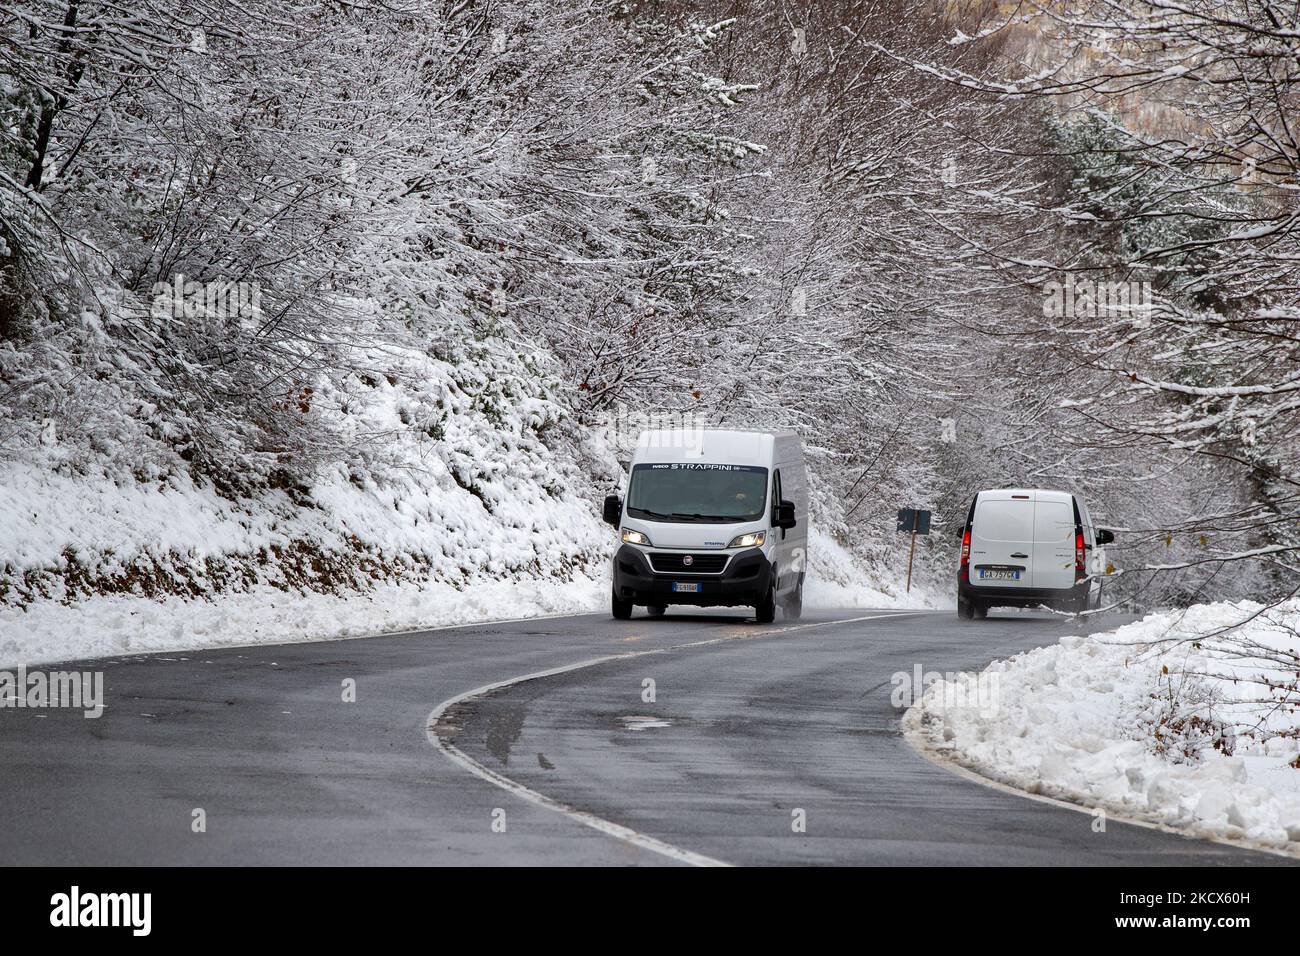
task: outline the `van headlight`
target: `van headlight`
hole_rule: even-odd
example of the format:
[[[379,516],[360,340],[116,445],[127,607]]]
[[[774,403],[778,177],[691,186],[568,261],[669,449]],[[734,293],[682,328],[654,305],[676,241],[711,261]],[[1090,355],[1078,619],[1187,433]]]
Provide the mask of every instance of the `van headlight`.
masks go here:
[[[763,545],[765,541],[765,532],[760,531],[739,535],[732,539],[728,547],[734,548],[739,547],[759,547]]]
[[[642,532],[626,528],[621,529],[621,538],[624,543],[629,543],[646,546],[652,546],[649,538]]]

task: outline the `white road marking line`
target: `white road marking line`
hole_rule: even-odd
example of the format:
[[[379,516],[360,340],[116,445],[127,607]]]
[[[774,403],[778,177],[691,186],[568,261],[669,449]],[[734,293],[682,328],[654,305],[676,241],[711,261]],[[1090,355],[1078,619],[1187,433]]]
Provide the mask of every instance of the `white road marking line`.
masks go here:
[[[611,661],[637,657],[656,652],[646,651],[606,656],[533,673],[485,685],[444,701],[429,716],[426,728],[426,738],[455,763],[479,777],[518,797],[562,814],[587,826],[637,847],[660,854],[676,861],[696,866],[729,866],[724,862],[677,847],[550,798],[494,771],[470,757],[436,732],[436,726],[448,709],[460,703],[512,685],[553,676]]]
[[[473,759],[437,733],[436,726],[449,709],[461,703],[518,684],[554,676],[605,663],[740,640],[750,640],[798,630],[918,614],[925,611],[879,613],[853,618],[759,629],[734,635],[646,650],[607,655],[486,684],[443,701],[429,715],[426,722],[426,739],[453,762],[480,778],[520,798],[562,814],[593,829],[642,849],[657,853],[678,862],[696,866],[726,867],[732,864],[681,848],[548,797],[495,771]]]

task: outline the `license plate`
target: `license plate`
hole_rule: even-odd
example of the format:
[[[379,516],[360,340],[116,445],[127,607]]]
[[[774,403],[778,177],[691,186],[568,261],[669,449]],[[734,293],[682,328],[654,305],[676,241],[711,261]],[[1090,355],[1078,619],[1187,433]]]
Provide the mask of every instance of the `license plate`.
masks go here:
[[[700,593],[700,583],[690,583],[674,582],[672,585],[672,591],[675,593]]]
[[[983,569],[979,571],[979,578],[986,580],[1019,580],[1020,576],[1020,571],[1016,570],[985,570]]]

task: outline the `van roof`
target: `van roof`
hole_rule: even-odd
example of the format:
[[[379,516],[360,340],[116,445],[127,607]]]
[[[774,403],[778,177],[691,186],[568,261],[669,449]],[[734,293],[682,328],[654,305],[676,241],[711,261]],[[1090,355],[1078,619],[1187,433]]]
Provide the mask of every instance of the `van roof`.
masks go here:
[[[779,438],[798,438],[794,431],[764,431],[753,429],[697,429],[686,428],[641,431],[633,458],[638,462],[677,462],[687,458],[712,462],[769,466],[773,459],[775,442]]]
[[[1073,501],[1073,494],[1058,490],[1025,488],[1002,488],[998,489],[990,489],[979,492],[980,497],[987,496],[1001,498],[1007,498],[1017,495],[1028,495],[1033,500],[1040,500]]]

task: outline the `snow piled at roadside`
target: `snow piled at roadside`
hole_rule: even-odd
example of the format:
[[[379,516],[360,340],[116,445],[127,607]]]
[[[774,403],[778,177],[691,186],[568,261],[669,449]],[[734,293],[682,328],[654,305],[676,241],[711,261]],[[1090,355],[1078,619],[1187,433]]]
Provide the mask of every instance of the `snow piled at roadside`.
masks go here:
[[[311,592],[289,593],[264,585],[245,592],[219,595],[215,600],[155,599],[130,595],[104,595],[85,598],[69,605],[43,600],[26,609],[0,608],[0,668],[92,657],[237,646],[266,645],[361,637],[412,630],[554,614],[587,612],[607,608],[609,583],[576,573],[571,581],[484,581],[460,589],[442,582],[377,586],[369,594],[342,596]]]
[[[905,590],[905,580],[883,579],[863,568],[863,560],[826,533],[822,532],[814,521],[809,535],[809,568],[805,583],[804,606],[811,608],[935,608],[951,606],[952,599],[943,599],[915,583],[910,593]]]
[[[993,663],[980,674],[964,674],[932,684],[903,718],[904,729],[926,747],[990,778],[1024,790],[1180,829],[1194,835],[1228,838],[1300,854],[1300,749],[1296,653],[1300,651],[1300,600],[1269,609],[1247,602],[1198,605],[1181,612],[1155,614],[1112,632],[1061,638],[1060,643]]]
[[[285,591],[268,585],[200,600],[174,597],[160,599],[136,595],[95,595],[66,604],[43,600],[22,608],[0,606],[0,668],[58,662],[72,659],[329,640],[548,615],[608,612],[610,582],[606,563],[594,574],[574,572],[571,579],[478,579],[459,586],[438,582],[379,584],[364,595]],[[883,590],[855,578],[859,572],[851,556],[832,540],[815,534],[813,566],[807,584],[805,603],[810,607],[921,607],[931,598],[916,591],[909,595]]]

